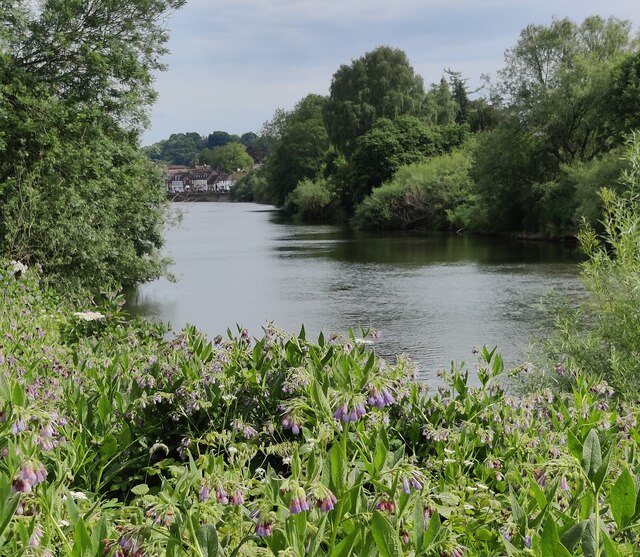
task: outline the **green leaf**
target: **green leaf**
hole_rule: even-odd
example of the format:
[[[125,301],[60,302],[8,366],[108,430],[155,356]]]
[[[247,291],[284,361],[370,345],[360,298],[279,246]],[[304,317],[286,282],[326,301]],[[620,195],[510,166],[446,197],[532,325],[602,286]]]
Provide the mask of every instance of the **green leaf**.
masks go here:
[[[622,473],[611,490],[609,497],[609,502],[611,507],[611,511],[618,527],[623,528],[628,524],[635,513],[636,501],[636,488],[634,479],[625,467]]]
[[[345,473],[345,464],[340,445],[336,443],[333,446],[330,451],[329,457],[331,469],[331,479],[335,493],[340,494],[344,491]]]
[[[593,481],[602,464],[602,456],[600,443],[598,435],[595,429],[591,429],[583,445],[582,460],[582,467],[589,478]]]
[[[196,533],[197,540],[201,551],[204,557],[216,557],[218,552],[218,538],[216,530],[213,525],[204,525],[199,527]]]
[[[424,535],[422,544],[422,548],[427,548],[436,538],[440,530],[441,526],[440,514],[436,511],[434,511],[430,518],[428,527]]]
[[[621,557],[620,553],[613,542],[609,537],[606,532],[602,531],[602,536],[605,553],[604,552],[604,557]]]
[[[376,474],[380,474],[385,463],[388,452],[388,440],[386,430],[386,428],[381,428],[378,432],[375,452],[374,459],[374,467]]]
[[[385,517],[378,511],[374,511],[371,522],[372,528],[372,534],[381,557],[402,557],[403,554],[400,541],[395,531]]]
[[[551,516],[547,515],[546,519],[545,519],[541,536],[541,552],[544,557],[571,557],[571,553],[562,544],[560,540],[555,522]]]
[[[525,512],[518,502],[512,489],[510,489],[510,500],[512,513],[514,520],[519,527],[522,534],[526,526],[527,517]]]
[[[354,544],[360,532],[361,527],[357,527],[346,537],[339,542],[333,549],[330,553],[330,557],[347,557],[353,554],[351,551]]]
[[[572,553],[575,547],[581,539],[583,535],[588,522],[588,520],[584,520],[579,522],[571,527],[562,535],[561,540],[562,544]]]
[[[596,557],[597,553],[596,542],[596,531],[595,514],[592,514],[588,520],[586,527],[583,534],[581,542],[583,553],[585,557]]]
[[[71,553],[71,557],[81,557],[86,554],[90,554],[94,553],[92,547],[92,541],[87,529],[82,518],[77,523],[74,530],[74,545]]]
[[[0,510],[0,540],[1,540],[5,531],[8,527],[15,512],[19,504],[20,500],[20,494],[16,493],[3,501]]]
[[[146,494],[149,492],[149,488],[147,484],[139,484],[131,488],[131,492],[135,494],[136,495],[140,495],[141,496]]]

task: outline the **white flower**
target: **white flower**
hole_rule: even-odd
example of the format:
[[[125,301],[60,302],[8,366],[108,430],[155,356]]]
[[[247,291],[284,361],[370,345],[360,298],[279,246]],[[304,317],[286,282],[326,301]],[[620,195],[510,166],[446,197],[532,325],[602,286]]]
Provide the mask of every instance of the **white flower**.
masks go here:
[[[80,500],[86,501],[88,498],[86,494],[82,492],[77,492],[71,491],[70,493],[73,499],[77,501]]]
[[[74,312],[73,315],[85,321],[92,321],[102,319],[106,316],[98,312],[86,311],[84,312]]]
[[[26,272],[28,268],[26,265],[21,262],[13,260],[11,262],[14,274],[22,274]]]
[[[234,454],[238,453],[238,449],[234,446],[230,446],[229,448],[228,446],[228,451],[230,454]]]

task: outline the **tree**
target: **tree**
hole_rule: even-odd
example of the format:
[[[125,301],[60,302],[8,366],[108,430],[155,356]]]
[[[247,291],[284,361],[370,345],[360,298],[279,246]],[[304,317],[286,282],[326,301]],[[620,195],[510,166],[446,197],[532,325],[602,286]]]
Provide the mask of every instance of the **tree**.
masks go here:
[[[273,152],[267,163],[267,171],[268,181],[273,194],[273,202],[280,207],[301,180],[317,178],[321,170],[328,149],[330,144],[324,124],[322,114],[323,107],[326,102],[326,98],[318,95],[309,95],[298,103],[292,112],[285,115],[276,112],[277,124],[277,131],[272,132],[279,137]]]
[[[140,134],[147,121],[147,109],[154,98],[153,73],[163,67],[159,60],[168,36],[161,19],[183,4],[183,0],[118,0],[87,2],[45,0],[33,9],[32,3],[4,0],[0,14],[0,214],[0,253],[30,264],[39,264],[58,287],[101,289],[114,284],[129,284],[157,277],[165,267],[157,251],[162,243],[163,204],[164,194],[159,173],[139,149]]]
[[[578,174],[570,168],[601,158],[620,142],[628,130],[614,122],[610,100],[615,71],[637,46],[637,39],[632,38],[630,22],[592,17],[578,25],[567,19],[555,20],[548,26],[530,25],[523,30],[517,44],[505,54],[506,66],[500,73],[502,80],[497,90],[505,106],[497,128],[481,137],[474,170],[483,217],[485,229],[551,233],[560,228],[570,234],[577,204],[590,205],[585,199],[577,200],[576,185],[569,178]]]
[[[196,162],[200,153],[203,148],[203,138],[196,132],[170,134],[169,138],[144,148],[143,152],[151,159],[165,162],[169,164],[182,165],[190,166]]]
[[[253,160],[247,152],[245,146],[239,143],[232,142],[212,149],[206,149],[201,153],[200,158],[201,162],[210,165],[214,168],[226,172],[232,172],[241,169],[245,170],[251,168]]]
[[[427,121],[432,125],[437,125],[442,126],[455,123],[459,107],[452,95],[446,80],[442,78],[439,84],[433,84],[426,95],[424,103],[424,114]]]
[[[424,91],[422,78],[414,73],[405,53],[401,50],[383,46],[372,51],[348,65],[342,65],[334,75],[332,80],[329,99],[324,110],[324,119],[330,140],[348,159],[355,148],[356,139],[370,130],[377,119],[382,118],[394,119],[402,115],[416,115],[420,113],[424,99]]]
[[[412,116],[403,116],[393,121],[386,119],[379,119],[370,131],[358,138],[354,152],[350,162],[350,198],[342,200],[349,210],[358,203],[375,188],[392,178],[395,173],[401,166],[423,161],[430,157],[447,152],[461,144],[465,137],[465,129],[455,124],[447,127],[433,127],[423,120]]]

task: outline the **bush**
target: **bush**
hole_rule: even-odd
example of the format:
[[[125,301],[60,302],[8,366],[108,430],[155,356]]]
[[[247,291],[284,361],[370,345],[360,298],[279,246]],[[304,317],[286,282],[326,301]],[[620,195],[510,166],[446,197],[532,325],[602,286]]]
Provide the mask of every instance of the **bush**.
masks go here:
[[[558,315],[556,331],[548,343],[548,350],[552,358],[565,367],[575,366],[595,376],[606,379],[623,395],[633,399],[640,396],[640,135],[636,134],[630,139],[625,160],[629,166],[622,176],[622,182],[627,188],[627,192],[620,196],[609,189],[602,189],[600,195],[604,209],[603,234],[599,235],[590,225],[585,224],[579,236],[580,245],[589,259],[584,265],[581,276],[589,295],[574,309]]]
[[[314,181],[308,180],[304,180],[298,183],[297,187],[288,196],[284,206],[284,211],[289,214],[304,221],[310,221],[325,220],[331,217],[331,206],[334,196],[330,188],[329,182],[325,179],[320,178]]]
[[[472,192],[472,183],[468,173],[472,162],[471,147],[433,158],[425,162],[400,168],[392,181],[374,190],[356,209],[353,222],[356,227],[366,229],[403,229],[419,226],[434,230],[449,229],[452,225],[452,216],[459,207],[468,200]]]

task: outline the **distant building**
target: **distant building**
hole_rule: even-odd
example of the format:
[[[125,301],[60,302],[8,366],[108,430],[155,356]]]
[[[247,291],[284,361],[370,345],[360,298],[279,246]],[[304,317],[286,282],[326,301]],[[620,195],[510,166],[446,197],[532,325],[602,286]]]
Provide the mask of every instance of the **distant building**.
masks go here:
[[[165,186],[168,193],[173,193],[192,192],[196,193],[211,192],[228,192],[237,182],[241,177],[245,175],[245,171],[241,170],[231,173],[226,173],[214,170],[208,165],[198,165],[191,167],[180,165],[169,165],[165,179]]]

